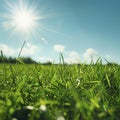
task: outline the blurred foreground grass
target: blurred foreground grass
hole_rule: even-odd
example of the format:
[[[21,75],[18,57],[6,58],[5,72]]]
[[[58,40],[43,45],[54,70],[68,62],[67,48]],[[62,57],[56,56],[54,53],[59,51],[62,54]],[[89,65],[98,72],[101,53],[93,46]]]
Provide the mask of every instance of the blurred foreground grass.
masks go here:
[[[88,65],[83,64],[81,65],[42,65],[36,64],[38,65],[15,64],[17,65],[7,64],[1,64],[0,67],[0,120],[119,120],[120,116],[120,65],[103,65],[99,63]]]

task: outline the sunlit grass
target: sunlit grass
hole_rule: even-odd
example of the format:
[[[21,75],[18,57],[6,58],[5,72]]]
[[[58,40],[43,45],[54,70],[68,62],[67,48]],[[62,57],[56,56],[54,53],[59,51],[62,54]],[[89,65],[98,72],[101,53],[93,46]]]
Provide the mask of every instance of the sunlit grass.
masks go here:
[[[64,63],[61,65],[51,65],[49,66],[36,64],[38,65],[15,64],[17,65],[5,64],[6,65],[1,64],[0,67],[0,115],[3,120],[8,120],[13,118],[17,118],[19,120],[49,120],[56,120],[60,118],[67,120],[108,120],[119,120],[120,116],[119,112],[120,112],[120,65],[102,65],[99,61],[95,64],[85,65],[86,64],[76,65],[64,65]]]

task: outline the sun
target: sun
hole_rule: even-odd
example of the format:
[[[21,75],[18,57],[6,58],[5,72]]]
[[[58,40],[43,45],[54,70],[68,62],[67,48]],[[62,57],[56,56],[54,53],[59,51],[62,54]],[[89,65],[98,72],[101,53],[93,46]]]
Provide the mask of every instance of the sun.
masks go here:
[[[35,23],[35,16],[31,15],[33,14],[25,10],[23,10],[21,11],[16,12],[14,16],[13,17],[13,22],[17,28],[18,29],[20,29],[24,31],[27,31],[33,27],[34,27]]]
[[[20,1],[16,3],[10,2],[7,1],[6,4],[7,10],[3,17],[4,17],[4,26],[8,29],[13,29],[11,30],[13,34],[17,32],[17,33],[21,33],[26,36],[30,36],[32,35],[36,36],[35,35],[40,28],[40,21],[43,17],[40,15],[38,11],[39,11],[37,7],[36,9],[36,5],[32,4],[29,4],[29,0],[28,2],[20,0],[18,0]]]

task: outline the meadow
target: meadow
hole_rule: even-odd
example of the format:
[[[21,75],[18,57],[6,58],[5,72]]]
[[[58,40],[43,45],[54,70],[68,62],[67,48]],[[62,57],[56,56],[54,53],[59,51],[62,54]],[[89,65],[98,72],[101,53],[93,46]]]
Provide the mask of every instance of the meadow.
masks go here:
[[[4,63],[0,64],[0,120],[119,120],[120,116],[120,66],[115,64],[107,65],[103,65],[100,60],[95,63],[92,63],[88,65],[84,64],[76,65],[71,65],[61,64],[55,65],[56,64],[49,65],[33,64],[27,65],[29,64],[6,64]]]

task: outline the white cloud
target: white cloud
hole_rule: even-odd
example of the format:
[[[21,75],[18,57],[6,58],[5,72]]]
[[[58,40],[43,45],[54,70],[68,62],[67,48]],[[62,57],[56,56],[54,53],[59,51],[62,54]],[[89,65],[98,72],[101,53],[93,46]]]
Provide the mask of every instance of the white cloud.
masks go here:
[[[80,63],[80,60],[78,59],[66,58],[64,59],[65,63],[72,64],[74,64],[77,63],[75,64]]]
[[[35,55],[39,49],[36,45],[33,45],[29,43],[27,43],[23,48],[21,54],[21,56],[26,56]],[[13,56],[18,55],[18,54],[20,50],[21,49],[16,49],[12,48],[5,44],[0,44],[0,50],[2,50],[3,54],[7,56]]]
[[[96,59],[97,54],[98,54],[96,50],[92,48],[88,48],[84,54],[83,55],[84,60],[87,61],[91,61],[91,56],[93,60],[95,57]]]
[[[74,58],[79,58],[80,57],[78,53],[76,51],[72,51],[69,53],[69,57]]]
[[[66,59],[65,57],[65,62],[70,64],[75,63],[80,63],[80,56],[76,51],[72,51],[68,53],[68,57]]]
[[[60,44],[56,44],[55,46],[54,44],[54,51],[59,52],[64,52],[65,50],[65,46]]]
[[[7,56],[10,56],[15,55],[16,51],[16,50],[12,48],[5,44],[0,44],[0,50],[2,50],[3,54]]]
[[[48,57],[41,56],[43,57],[39,57],[38,56],[37,61],[43,63],[49,62],[53,62],[54,60],[52,58]]]
[[[88,48],[84,54],[83,55],[84,58],[86,59],[91,57],[92,56],[97,55],[97,51],[96,50],[92,48]]]
[[[27,43],[25,47],[23,49],[21,55],[26,56],[26,55],[30,56],[28,55],[33,55],[37,53],[35,52],[37,52],[39,48],[35,45],[33,45],[29,43]]]

